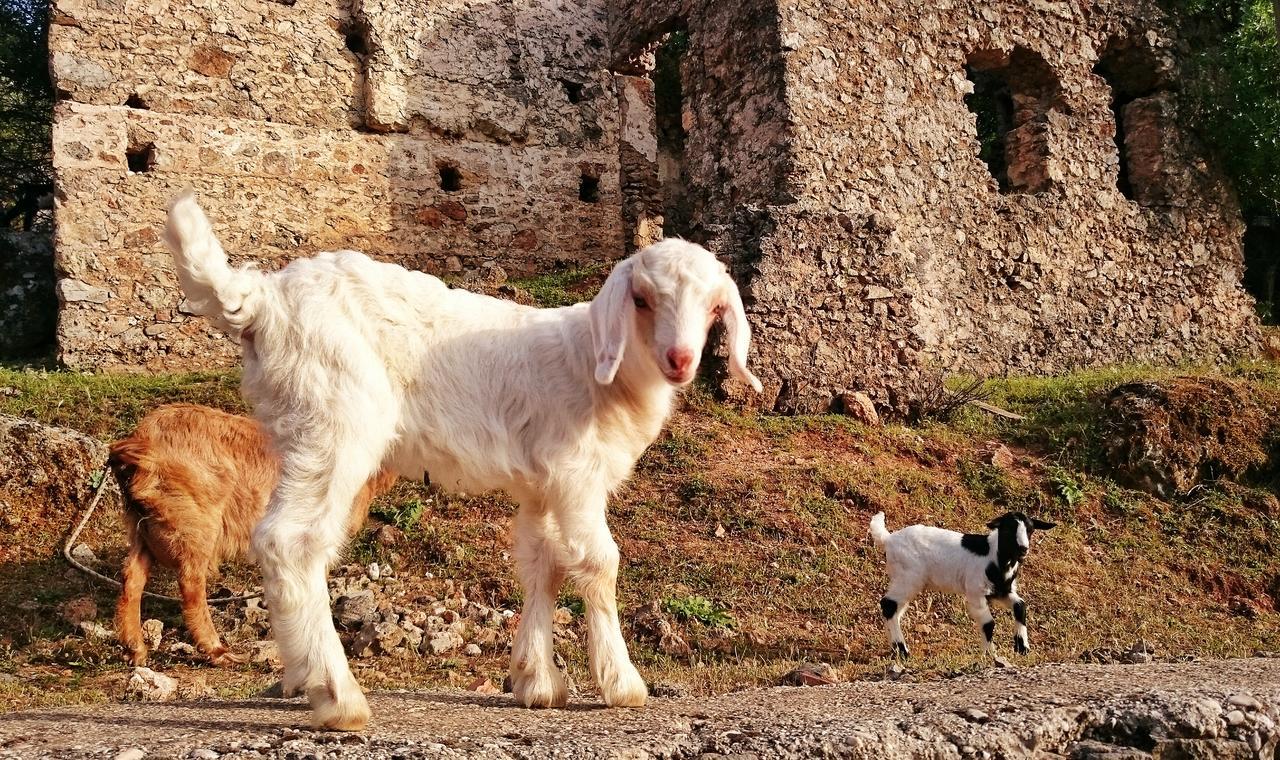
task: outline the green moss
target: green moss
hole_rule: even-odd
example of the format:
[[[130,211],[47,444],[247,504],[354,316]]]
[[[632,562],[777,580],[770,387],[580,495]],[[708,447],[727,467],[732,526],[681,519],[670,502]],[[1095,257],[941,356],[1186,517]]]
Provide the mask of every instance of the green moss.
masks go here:
[[[530,278],[513,279],[512,284],[528,293],[539,307],[558,307],[571,305],[588,300],[594,295],[595,288],[584,287],[603,276],[609,269],[611,264],[606,262],[578,268],[571,268]]]

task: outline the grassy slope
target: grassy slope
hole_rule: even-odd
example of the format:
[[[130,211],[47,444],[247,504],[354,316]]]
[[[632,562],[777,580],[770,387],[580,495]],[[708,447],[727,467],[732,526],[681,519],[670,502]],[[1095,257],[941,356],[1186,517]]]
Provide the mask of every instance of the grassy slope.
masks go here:
[[[1240,656],[1280,648],[1280,566],[1280,504],[1267,491],[1224,484],[1174,504],[1124,490],[1097,474],[1092,398],[1123,380],[1169,371],[1117,370],[1056,378],[990,382],[991,401],[1029,417],[1016,423],[965,410],[952,422],[870,429],[835,416],[784,418],[740,414],[693,390],[663,436],[639,463],[635,477],[613,501],[611,521],[625,560],[620,583],[624,615],[652,599],[692,616],[682,627],[696,647],[692,663],[674,660],[637,641],[632,652],[649,676],[710,692],[770,681],[800,659],[826,659],[856,676],[882,670],[886,648],[876,604],[885,584],[882,558],[866,542],[866,521],[877,510],[886,510],[891,529],[919,521],[972,531],[1003,510],[1016,507],[1060,522],[1060,527],[1038,537],[1022,586],[1030,607],[1033,660],[1076,660],[1085,649],[1126,646],[1142,636],[1165,655]],[[52,560],[10,572],[0,583],[0,634],[11,650],[0,650],[0,671],[18,671],[27,680],[0,686],[0,704],[101,699],[124,669],[101,650],[32,654],[68,631],[53,611],[59,600],[84,593],[85,584]],[[497,495],[439,499],[406,482],[381,501],[377,514],[404,527],[410,537],[394,559],[403,576],[429,572],[464,583],[469,595],[507,604],[519,603],[512,568],[503,555],[511,505]],[[0,383],[20,393],[0,396],[0,411],[73,427],[104,438],[120,434],[155,403],[183,399],[239,410],[233,375],[209,374],[151,377],[5,372]],[[955,599],[925,595],[908,619],[908,635],[922,672],[937,673],[978,667],[976,634]],[[473,671],[501,678],[502,658],[427,660],[360,674],[368,686],[465,682]],[[202,672],[227,694],[268,681],[268,674]],[[1008,472],[983,464],[982,452],[999,439],[1017,454],[1017,466]],[[357,561],[392,559],[367,533],[347,551]],[[1280,372],[1266,365],[1235,370],[1235,375],[1274,387]],[[998,611],[998,644],[1008,655],[1012,626],[1007,612]],[[581,683],[589,683],[580,646],[565,652]],[[97,590],[102,619],[110,617],[111,593]],[[733,628],[704,625],[695,618],[732,618]],[[176,611],[151,605],[170,625],[180,623]],[[564,603],[578,607],[570,590]],[[102,547],[109,559],[119,548]]]

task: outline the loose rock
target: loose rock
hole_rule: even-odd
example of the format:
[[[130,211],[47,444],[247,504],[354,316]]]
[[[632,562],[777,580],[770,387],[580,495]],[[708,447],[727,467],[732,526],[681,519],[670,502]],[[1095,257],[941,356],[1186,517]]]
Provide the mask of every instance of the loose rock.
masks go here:
[[[132,699],[149,702],[166,701],[173,699],[176,695],[178,686],[177,681],[170,677],[146,667],[134,667],[126,686],[126,696]]]

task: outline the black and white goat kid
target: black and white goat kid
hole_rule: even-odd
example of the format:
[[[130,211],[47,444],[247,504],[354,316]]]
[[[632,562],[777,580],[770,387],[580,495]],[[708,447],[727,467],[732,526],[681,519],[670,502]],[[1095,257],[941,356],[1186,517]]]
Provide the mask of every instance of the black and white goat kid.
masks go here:
[[[1009,512],[989,522],[990,534],[966,534],[925,525],[913,525],[891,533],[886,529],[884,513],[877,513],[870,521],[870,532],[873,542],[885,551],[890,580],[889,589],[879,603],[894,654],[904,657],[910,655],[901,630],[901,619],[911,601],[924,589],[964,595],[968,614],[983,633],[985,653],[994,655],[994,620],[988,605],[993,602],[1011,607],[1016,623],[1013,648],[1019,655],[1030,652],[1026,624],[1026,602],[1018,595],[1017,582],[1022,562],[1027,554],[1034,531],[1051,529],[1056,524],[1029,517],[1021,512]]]

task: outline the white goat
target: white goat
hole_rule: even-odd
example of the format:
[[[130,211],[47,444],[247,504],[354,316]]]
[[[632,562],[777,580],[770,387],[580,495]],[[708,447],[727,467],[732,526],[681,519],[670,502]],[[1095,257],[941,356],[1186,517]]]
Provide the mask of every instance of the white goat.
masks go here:
[[[889,534],[885,526],[885,515],[881,512],[873,516],[870,523],[870,533],[874,543],[885,550],[891,585],[879,603],[894,654],[905,658],[910,655],[899,623],[908,605],[925,588],[965,596],[967,613],[983,633],[985,653],[994,654],[994,620],[988,604],[994,601],[1011,607],[1016,623],[1014,647],[1018,655],[1030,652],[1026,624],[1026,604],[1017,592],[1017,579],[1034,531],[1051,529],[1055,523],[1030,518],[1020,512],[1010,512],[988,522],[989,534],[969,534],[923,525],[913,525]]]
[[[344,539],[346,515],[358,490],[382,467],[461,491],[505,490],[517,500],[513,553],[526,598],[509,668],[515,698],[528,707],[564,705],[567,685],[553,663],[552,618],[557,591],[566,577],[575,583],[588,606],[590,668],[608,706],[642,706],[648,688],[630,661],[618,622],[615,593],[619,553],[606,522],[606,503],[670,414],[676,390],[693,380],[710,326],[723,315],[732,373],[758,391],[761,385],[744,364],[751,338],[739,294],[725,267],[703,248],[680,240],[663,240],[617,264],[593,302],[557,309],[535,309],[448,287],[437,278],[348,251],[322,253],[271,274],[232,268],[191,192],[185,192],[171,204],[164,239],[174,254],[179,280],[192,306],[241,341],[245,366],[242,390],[281,456],[282,476],[251,545],[263,571],[273,630],[285,667],[285,687],[306,691],[315,727],[357,731],[368,723],[368,704],[351,674],[331,619],[325,576]]]

